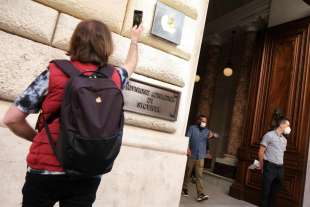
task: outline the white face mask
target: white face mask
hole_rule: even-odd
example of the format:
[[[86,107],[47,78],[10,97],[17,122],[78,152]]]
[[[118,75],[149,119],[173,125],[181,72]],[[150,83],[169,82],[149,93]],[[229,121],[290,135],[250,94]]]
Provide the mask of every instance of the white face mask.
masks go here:
[[[291,132],[291,128],[290,127],[286,127],[284,130],[284,134],[289,135]]]
[[[200,125],[200,127],[205,128],[206,127],[206,123],[205,122],[201,122]]]

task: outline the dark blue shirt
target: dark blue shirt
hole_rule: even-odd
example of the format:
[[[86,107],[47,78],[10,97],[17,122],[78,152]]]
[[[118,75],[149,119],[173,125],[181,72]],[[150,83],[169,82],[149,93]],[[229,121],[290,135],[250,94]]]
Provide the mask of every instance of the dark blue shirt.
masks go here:
[[[209,130],[206,128],[201,129],[196,125],[192,125],[189,129],[186,136],[190,137],[189,138],[189,147],[192,153],[191,158],[196,159],[194,160],[204,159],[206,154],[207,154],[207,149]]]

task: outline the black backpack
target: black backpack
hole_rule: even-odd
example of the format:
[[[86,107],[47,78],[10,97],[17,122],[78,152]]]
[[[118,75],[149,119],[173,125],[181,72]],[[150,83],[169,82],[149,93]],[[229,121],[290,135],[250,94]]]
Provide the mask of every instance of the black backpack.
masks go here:
[[[123,125],[124,121],[123,106],[124,102],[122,92],[111,78],[115,69],[109,65],[103,68],[99,68],[90,75],[89,72],[82,73],[72,65],[70,61],[64,60],[55,60],[51,61],[66,74],[70,79],[67,84],[65,89],[64,98],[60,110],[51,115],[45,122],[45,128],[49,142],[57,158],[67,174],[76,175],[93,176],[107,173],[111,171],[115,159],[119,153],[122,141]],[[49,129],[48,124],[52,122],[56,117],[60,117],[60,128],[59,137],[56,143],[54,143]]]

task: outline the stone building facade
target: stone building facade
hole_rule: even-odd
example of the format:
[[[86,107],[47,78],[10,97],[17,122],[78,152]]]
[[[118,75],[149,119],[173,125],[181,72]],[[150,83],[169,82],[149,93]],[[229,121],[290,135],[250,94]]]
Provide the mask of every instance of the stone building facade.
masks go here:
[[[157,0],[35,0],[0,0],[0,119],[5,111],[16,97],[41,71],[45,70],[49,61],[53,59],[68,58],[65,54],[69,44],[70,37],[76,25],[83,19],[98,19],[106,23],[112,29],[115,50],[110,60],[112,64],[119,65],[125,60],[130,41],[129,37],[135,8],[144,11],[143,17],[144,31],[139,48],[139,63],[134,78],[140,81],[180,92],[181,96],[177,121],[167,121],[160,119],[128,112],[125,113],[126,123],[122,149],[112,172],[103,178],[95,206],[135,207],[139,206],[150,207],[167,206],[174,207],[178,206],[186,161],[187,138],[184,136],[190,104],[208,5],[208,0],[159,0],[169,6],[184,13],[185,17],[181,43],[177,46],[150,34]],[[0,196],[1,203],[7,206],[17,206],[21,201],[21,187],[23,183],[26,168],[25,157],[30,144],[13,136],[2,124],[0,130],[0,174],[1,178],[0,184],[4,189]],[[33,125],[37,117],[33,114],[28,119]]]

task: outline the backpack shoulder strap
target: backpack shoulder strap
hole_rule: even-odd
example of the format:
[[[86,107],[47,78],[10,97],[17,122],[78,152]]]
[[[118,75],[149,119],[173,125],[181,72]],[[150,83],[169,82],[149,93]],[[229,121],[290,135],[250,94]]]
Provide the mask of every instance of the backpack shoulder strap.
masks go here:
[[[115,70],[113,66],[108,64],[107,66],[98,68],[98,69],[97,71],[104,74],[105,75],[109,78],[111,79],[113,75],[114,71]]]
[[[66,60],[54,60],[50,62],[53,63],[60,69],[68,76],[70,77],[74,77],[80,75],[81,73],[78,69],[74,67],[74,66],[70,61]]]
[[[116,68],[115,70],[114,68],[113,76],[112,74],[112,79],[116,84],[119,89],[121,89],[123,87],[123,83],[121,79],[121,75]]]
[[[120,75],[117,71],[117,69],[112,65],[108,65],[105,67],[100,68],[99,67],[98,72],[100,72],[106,75],[109,79],[113,80],[116,85],[119,89],[122,87],[122,83]]]

